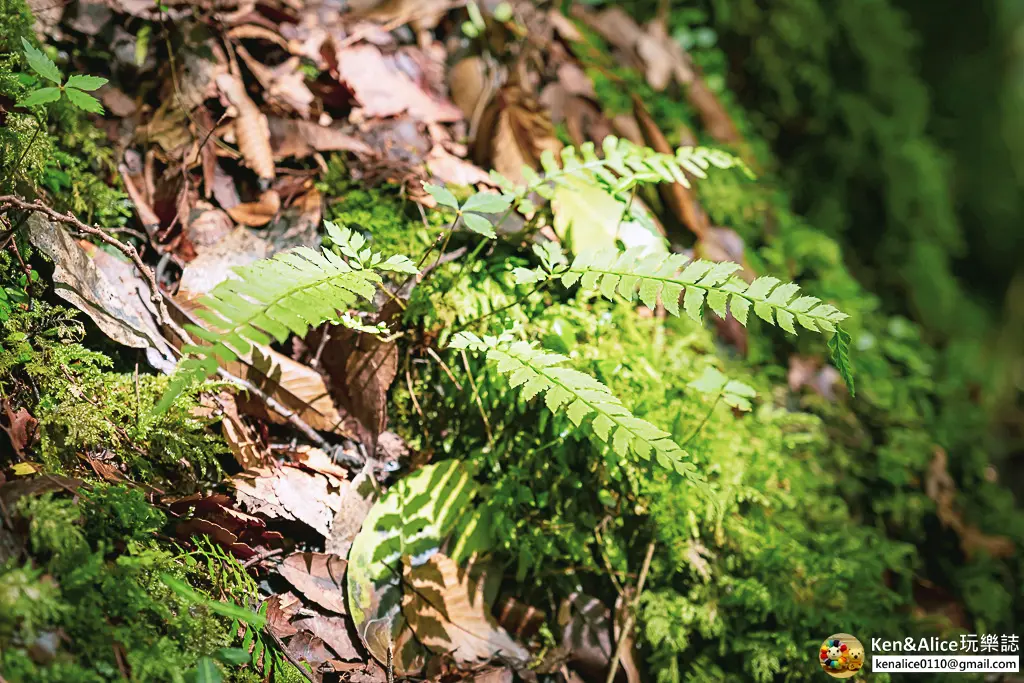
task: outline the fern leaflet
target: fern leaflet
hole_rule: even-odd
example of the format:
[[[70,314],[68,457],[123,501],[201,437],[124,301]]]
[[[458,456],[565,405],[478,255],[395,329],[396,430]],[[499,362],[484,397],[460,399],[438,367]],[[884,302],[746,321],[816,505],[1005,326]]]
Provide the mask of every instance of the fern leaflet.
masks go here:
[[[700,477],[688,454],[673,441],[670,435],[652,424],[633,415],[603,383],[584,373],[562,366],[569,358],[537,347],[535,343],[514,340],[510,334],[480,337],[464,331],[454,335],[449,348],[483,352],[499,373],[509,376],[509,383],[514,388],[521,387],[521,395],[527,401],[543,393],[546,406],[556,415],[564,409],[570,421],[578,428],[589,418],[592,430],[601,441],[609,444],[614,452],[622,458],[631,453],[643,460],[655,460],[659,465],[673,470],[693,481],[699,481]]]
[[[571,146],[563,147],[558,160],[549,149],[541,155],[542,176],[528,166],[522,170],[526,185],[518,185],[493,170],[490,176],[517,208],[528,214],[534,208],[529,196],[535,193],[548,200],[553,199],[556,186],[569,184],[574,178],[596,183],[612,195],[621,195],[641,183],[678,182],[689,188],[687,173],[698,178],[707,178],[706,171],[712,167],[721,169],[738,168],[752,178],[752,173],[740,159],[720,150],[703,147],[681,147],[674,154],[664,154],[613,136],[607,136],[602,143],[603,156],[599,157],[595,145],[589,141],[577,149]]]
[[[277,254],[272,258],[234,269],[237,279],[224,280],[199,301],[203,307],[195,315],[210,325],[209,329],[188,325],[187,330],[208,345],[185,345],[181,351],[185,355],[170,386],[156,408],[157,413],[165,410],[186,387],[216,373],[220,363],[229,363],[251,352],[253,344],[266,345],[272,341],[283,342],[293,333],[303,337],[310,328],[327,321],[342,322],[342,317],[358,299],[371,300],[381,279],[379,272],[417,273],[415,265],[405,256],[393,256],[387,259],[367,248],[365,237],[325,221],[329,235],[347,261],[328,247],[319,251],[302,247]]]
[[[680,299],[682,295],[682,311],[699,323],[705,305],[724,318],[729,311],[745,326],[751,308],[758,317],[796,335],[796,323],[809,330],[817,332],[834,332],[837,324],[848,316],[831,305],[809,296],[797,296],[800,286],[769,276],[759,277],[749,284],[733,273],[742,268],[738,263],[692,260],[684,255],[648,254],[643,247],[622,251],[611,249],[580,253],[570,265],[558,248],[550,244],[533,247],[543,263],[539,268],[515,270],[516,282],[522,284],[557,278],[566,288],[578,283],[585,289],[597,289],[604,297],[611,298],[617,293],[631,301],[637,296],[649,309],[661,302],[669,313],[680,316]]]

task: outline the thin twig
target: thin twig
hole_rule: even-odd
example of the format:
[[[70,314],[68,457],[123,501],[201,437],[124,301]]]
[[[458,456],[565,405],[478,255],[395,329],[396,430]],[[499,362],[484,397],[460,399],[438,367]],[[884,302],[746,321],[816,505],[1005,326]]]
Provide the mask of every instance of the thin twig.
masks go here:
[[[44,214],[53,221],[69,225],[79,232],[93,236],[117,249],[130,259],[150,288],[150,297],[156,311],[157,322],[162,324],[169,319],[164,306],[160,290],[152,272],[142,261],[135,247],[116,239],[100,228],[87,225],[70,213],[62,214],[38,200],[28,202],[12,195],[0,196],[0,214],[12,208]]]
[[[488,442],[488,445],[493,444],[493,436],[490,424],[476,385],[468,360],[464,349],[460,353],[463,364],[467,374],[472,392],[484,424]]]
[[[285,657],[310,683],[316,683],[311,673],[304,668],[294,656],[287,649],[281,638],[268,628],[264,630],[272,639]]]
[[[540,291],[546,287],[550,281],[546,280],[538,284],[523,296],[506,305],[476,317],[467,322],[460,325],[455,328],[453,332],[457,332],[467,328],[487,318],[514,307],[526,301],[534,294]]]
[[[655,542],[653,538],[648,545],[645,558],[638,578],[636,594],[628,612],[618,639],[613,657],[611,661],[606,683],[614,683],[618,667],[626,642],[633,627],[635,619],[635,611],[643,591],[655,548]]]
[[[242,565],[243,568],[247,568],[262,561],[283,553],[283,549],[281,548],[274,549],[265,551],[245,561]]]
[[[426,351],[436,363],[437,362],[442,369],[457,388],[460,392],[463,388],[445,362],[440,357],[433,348],[427,347]]]

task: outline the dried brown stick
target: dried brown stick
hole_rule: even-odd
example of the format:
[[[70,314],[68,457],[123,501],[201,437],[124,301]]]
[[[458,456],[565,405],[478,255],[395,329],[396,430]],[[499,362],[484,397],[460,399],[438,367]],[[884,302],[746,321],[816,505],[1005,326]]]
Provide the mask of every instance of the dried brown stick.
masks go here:
[[[646,554],[637,583],[636,594],[623,625],[622,630],[617,641],[615,652],[611,661],[606,683],[613,683],[615,678],[621,657],[635,621],[635,610],[643,591],[655,548],[655,540],[652,539],[647,548]]]
[[[133,263],[150,288],[150,298],[154,305],[158,322],[162,324],[168,319],[162,296],[152,271],[144,264],[134,246],[123,243],[100,228],[85,224],[71,213],[63,214],[48,206],[40,200],[29,202],[12,195],[2,195],[0,199],[0,213],[4,213],[13,208],[26,211],[41,213],[53,221],[69,225],[81,233],[93,236],[119,250]]]

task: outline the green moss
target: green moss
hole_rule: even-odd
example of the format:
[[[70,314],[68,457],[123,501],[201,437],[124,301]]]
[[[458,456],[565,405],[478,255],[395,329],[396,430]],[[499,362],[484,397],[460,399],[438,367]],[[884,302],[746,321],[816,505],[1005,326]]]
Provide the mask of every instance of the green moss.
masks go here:
[[[120,463],[129,477],[145,481],[171,480],[180,490],[189,490],[219,473],[218,457],[228,452],[223,440],[210,431],[211,420],[195,416],[197,390],[183,397],[166,412],[155,417],[151,410],[164,392],[168,378],[156,375],[111,372],[112,361],[105,355],[87,349],[80,343],[85,331],[72,312],[36,300],[34,310],[17,312],[0,327],[0,391],[14,399],[14,405],[26,406],[39,421],[40,453],[47,466],[55,470],[77,467],[80,454]]]
[[[400,188],[391,185],[375,188],[352,180],[341,156],[334,156],[330,161],[327,172],[318,187],[326,195],[328,203],[327,218],[361,232],[371,240],[371,246],[385,255],[402,254],[414,257],[427,249],[448,224],[443,212],[434,211],[421,213],[416,204],[401,195]]]
[[[160,546],[153,535],[167,522],[164,514],[151,506],[139,490],[97,484],[76,500],[50,493],[21,499],[16,513],[29,522],[29,547],[34,563],[0,568],[0,643],[4,674],[8,681],[107,681],[120,679],[123,666],[130,669],[133,681],[178,681],[199,657],[229,644],[233,637],[226,620],[199,606],[186,603],[159,579],[161,572],[188,579],[176,555]]]

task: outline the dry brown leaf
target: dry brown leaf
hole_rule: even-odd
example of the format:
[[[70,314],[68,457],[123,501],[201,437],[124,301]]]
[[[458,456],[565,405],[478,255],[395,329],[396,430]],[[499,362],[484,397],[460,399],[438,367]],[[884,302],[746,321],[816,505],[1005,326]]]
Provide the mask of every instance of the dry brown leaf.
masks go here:
[[[315,370],[269,348],[263,348],[247,356],[244,362],[225,365],[228,371],[251,382],[285,406],[295,412],[314,429],[332,432],[349,437],[354,436],[352,421],[340,413],[332,398],[322,376]],[[281,424],[287,422],[286,418],[274,412],[269,412],[258,399],[239,401],[239,405],[243,412]]]
[[[322,640],[307,631],[302,631],[290,639],[286,646],[287,651],[294,660],[307,663],[314,673],[314,681],[322,681],[322,676],[318,673],[321,665],[333,658]]]
[[[255,24],[243,24],[232,27],[226,34],[234,39],[257,39],[266,40],[275,44],[287,51],[289,47],[288,41],[278,33],[268,27]],[[235,49],[241,54],[244,48],[236,45]]]
[[[556,136],[549,116],[527,92],[517,85],[508,85],[499,91],[482,116],[473,153],[474,162],[480,167],[491,167],[514,182],[523,182],[522,171],[523,165],[538,169],[541,154],[548,149],[557,156],[563,146]]]
[[[221,423],[223,437],[228,445],[236,461],[245,470],[267,461],[270,454],[260,441],[256,431],[241,419],[234,396],[226,392],[221,392],[216,400],[223,412],[223,419]]]
[[[435,145],[424,160],[424,164],[431,175],[447,184],[467,186],[491,183],[489,176],[483,169],[450,153],[440,145]]]
[[[283,108],[294,112],[304,119],[309,117],[311,105],[315,99],[313,94],[306,85],[304,73],[300,69],[300,58],[294,56],[274,67],[268,67],[252,57],[244,47],[239,45],[236,50],[263,88],[266,100]]]
[[[324,475],[334,488],[343,488],[348,485],[348,470],[334,462],[331,458],[323,449],[305,445],[299,445],[295,449],[287,451],[287,456],[293,463],[313,472]]]
[[[215,246],[230,235],[234,229],[234,224],[227,212],[217,208],[205,201],[199,201],[192,209],[187,222],[187,235],[192,244],[200,251],[204,248]]]
[[[658,184],[658,190],[666,204],[679,220],[699,239],[703,239],[707,234],[710,227],[710,221],[698,201],[694,190],[677,182]],[[648,112],[642,101],[633,94],[634,115],[647,145],[659,153],[674,155],[674,151],[667,139]]]
[[[611,610],[597,598],[579,593],[574,593],[562,603],[559,614],[559,622],[563,627],[562,646],[569,654],[569,664],[586,680],[606,680],[609,666],[616,646]],[[632,658],[631,648],[624,652],[615,680],[618,683],[631,683],[640,679]]]
[[[361,471],[353,480],[342,487],[340,503],[325,544],[325,551],[347,558],[352,543],[362,527],[363,522],[380,493],[375,479]]]
[[[224,72],[216,77],[216,84],[227,100],[237,111],[237,116],[233,124],[236,140],[247,165],[263,180],[273,180],[276,176],[273,157],[269,139],[269,125],[265,116],[248,95],[240,78]]]
[[[270,632],[280,638],[286,638],[296,634],[299,630],[290,623],[291,618],[297,614],[302,607],[301,600],[291,592],[283,594],[274,595],[267,599],[266,625]]]
[[[307,552],[292,554],[283,560],[277,569],[284,578],[307,598],[328,610],[341,614],[347,614],[343,587],[347,561],[335,555],[322,553]]]
[[[121,90],[109,84],[101,87],[96,93],[96,95],[110,113],[119,118],[127,118],[133,116],[137,110],[136,102]]]
[[[450,558],[438,553],[419,566],[407,570],[408,589],[404,592],[402,609],[408,623],[419,641],[436,653],[450,655],[460,664],[475,664],[497,658],[525,663],[529,658],[529,653],[511,638],[490,613],[484,594],[484,576],[469,569],[461,570]]]
[[[7,424],[0,426],[8,435],[16,455],[22,458],[25,454],[25,449],[31,446],[37,434],[38,420],[32,416],[30,412],[23,407],[14,412],[8,399],[4,397],[3,406],[7,419]]]
[[[214,168],[214,176],[212,186],[212,194],[221,208],[227,210],[239,204],[240,200],[236,186],[233,178],[221,168],[219,164]]]
[[[953,529],[960,539],[961,547],[968,558],[973,558],[979,551],[983,551],[992,557],[999,558],[1012,556],[1016,548],[1013,540],[1005,536],[985,534],[976,525],[968,524],[963,518],[962,513],[956,505],[957,487],[947,468],[948,458],[945,450],[940,447],[935,447],[933,458],[925,477],[925,491],[927,496],[935,502],[937,515],[943,526]]]
[[[236,222],[252,227],[258,227],[266,225],[277,215],[281,208],[281,199],[276,190],[269,190],[261,194],[258,201],[239,204],[226,211]]]
[[[182,274],[179,292],[175,299],[184,306],[195,306],[195,300],[199,295],[209,292],[220,282],[230,275],[232,267],[245,266],[271,255],[267,243],[251,231],[243,227],[237,227],[219,241],[200,250],[198,256],[185,267]]]
[[[148,362],[158,369],[170,372],[175,364],[173,352],[158,328],[148,286],[135,271],[134,266],[86,241],[76,241],[63,229],[36,212],[28,218],[28,231],[31,242],[55,264],[54,279],[56,294],[87,314],[105,334],[117,343],[133,348],[146,349]]]
[[[164,101],[154,113],[148,123],[137,127],[135,131],[135,140],[144,143],[153,143],[159,145],[171,159],[179,160],[183,158],[186,150],[190,147],[193,141],[193,136],[189,129],[187,117],[182,109],[177,105],[177,101],[172,98]]]
[[[250,513],[254,515],[258,514],[271,519],[282,519],[296,521],[295,517],[287,510],[278,498],[274,490],[273,483],[276,476],[276,469],[266,468],[257,468],[245,472],[232,478],[231,483],[235,486],[236,501]]]
[[[371,454],[375,452],[378,436],[385,430],[387,419],[386,403],[388,390],[396,375],[398,354],[395,342],[384,342],[375,336],[357,333],[347,330],[331,330],[322,355],[323,366],[330,378],[330,389],[333,397],[356,422],[359,439]]]
[[[374,152],[367,144],[345,132],[345,127],[339,124],[322,126],[314,122],[272,117],[269,121],[271,144],[275,160],[289,157],[302,158],[316,152],[346,151],[368,156]]]
[[[394,59],[383,55],[379,49],[371,45],[362,44],[339,50],[337,54],[339,78],[353,91],[366,117],[390,117],[406,112],[413,118],[424,123],[437,122],[453,122],[462,119],[461,111],[449,101],[436,98],[418,85],[394,64]]]
[[[363,661],[363,656],[355,644],[350,631],[348,618],[317,614],[310,617],[306,617],[294,620],[291,625],[297,629],[308,631],[321,640],[330,648],[339,659],[347,661]]]
[[[340,504],[340,494],[330,486],[326,477],[291,467],[283,467],[275,471],[276,476],[272,479],[272,488],[278,502],[291,516],[306,524],[325,537],[330,534],[330,525]]]

